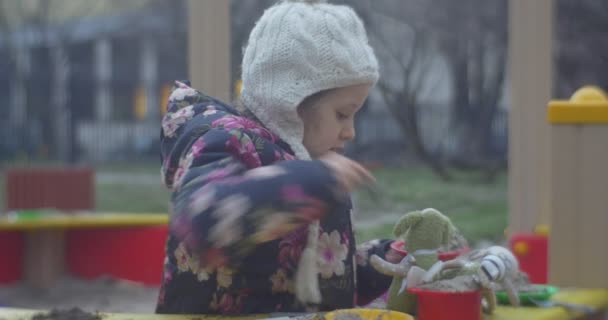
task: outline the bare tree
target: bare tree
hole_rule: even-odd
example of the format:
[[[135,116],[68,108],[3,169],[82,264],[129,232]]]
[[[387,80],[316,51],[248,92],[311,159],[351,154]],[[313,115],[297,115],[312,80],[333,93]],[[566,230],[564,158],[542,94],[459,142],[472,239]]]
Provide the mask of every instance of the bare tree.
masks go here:
[[[404,135],[415,154],[444,179],[451,179],[443,160],[435,154],[430,153],[422,138],[418,116],[421,106],[421,92],[429,85],[430,67],[442,60],[448,65],[448,74],[453,93],[450,99],[451,134],[458,142],[460,152],[455,158],[460,163],[475,167],[483,166],[494,120],[504,85],[506,57],[506,0],[491,0],[487,1],[471,0],[456,1],[444,0],[413,1],[407,0],[386,0],[372,4],[368,1],[348,2],[355,5],[368,26],[368,31],[377,51],[390,53],[388,59],[381,59],[385,69],[379,87],[390,111],[403,130]],[[386,24],[395,24],[399,26],[391,30],[387,30]],[[395,67],[400,75],[399,80],[394,77]]]
[[[422,106],[422,94],[424,87],[429,85],[429,70],[436,56],[436,49],[432,38],[428,37],[425,31],[427,27],[424,21],[415,17],[427,14],[428,7],[425,3],[394,0],[386,0],[380,5],[365,1],[347,2],[355,7],[367,26],[370,40],[373,44],[381,63],[383,76],[378,83],[379,90],[391,114],[395,119],[414,155],[427,165],[444,180],[451,180],[452,178],[441,159],[433,155],[424,141],[420,125],[419,116]]]
[[[556,90],[555,94],[558,98],[567,99],[578,89],[585,85],[597,85],[608,90],[608,45],[605,39],[608,32],[608,2],[603,0],[583,0],[577,1],[559,0],[557,4],[556,30],[557,48],[556,52],[557,64],[557,75],[555,84]]]
[[[506,65],[507,41],[507,4],[505,0],[489,0],[485,1],[473,0],[452,1],[446,0],[435,0],[435,5],[443,10],[432,10],[429,21],[432,26],[429,30],[434,30],[439,47],[451,70],[450,75],[453,91],[451,116],[453,128],[460,141],[456,160],[467,167],[484,168],[487,164],[487,147],[492,136],[491,128],[503,93]],[[488,169],[496,167],[491,164]]]

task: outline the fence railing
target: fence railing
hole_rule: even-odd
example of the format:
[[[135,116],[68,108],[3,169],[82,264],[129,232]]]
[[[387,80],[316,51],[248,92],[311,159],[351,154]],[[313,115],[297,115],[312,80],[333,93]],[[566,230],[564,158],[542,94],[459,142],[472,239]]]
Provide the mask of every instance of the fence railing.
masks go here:
[[[67,155],[60,154],[60,148],[53,143],[53,136],[58,132],[47,129],[43,121],[34,119],[19,127],[10,123],[0,124],[0,162],[22,162],[20,160],[64,162],[68,161],[101,163],[121,161],[157,161],[159,152],[159,140],[160,124],[153,121],[119,121],[97,122],[88,120],[74,121],[72,129],[67,127],[62,130],[72,130],[58,135],[68,137],[70,141]],[[394,151],[408,152],[407,139],[396,121],[384,110],[375,110],[361,114],[357,122],[357,137],[350,150],[352,154],[381,161]],[[447,109],[440,105],[430,105],[420,109],[418,122],[423,142],[432,155],[448,158],[453,155],[457,155],[463,142],[458,136],[453,133]],[[507,112],[500,109],[491,126],[491,136],[486,150],[494,158],[507,160]]]

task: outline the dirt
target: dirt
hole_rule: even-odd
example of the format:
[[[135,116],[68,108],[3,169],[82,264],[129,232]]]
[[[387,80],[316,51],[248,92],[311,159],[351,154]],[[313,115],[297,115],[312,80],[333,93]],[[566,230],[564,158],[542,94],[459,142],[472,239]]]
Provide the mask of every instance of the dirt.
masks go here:
[[[418,288],[422,289],[435,291],[454,292],[462,292],[471,291],[479,289],[479,287],[474,281],[472,277],[468,276],[458,276],[451,279],[441,280],[426,284],[418,286]]]
[[[523,272],[519,272],[516,276],[512,278],[512,282],[515,289],[519,292],[525,293],[529,293],[539,291],[543,291],[545,288],[540,288],[536,285],[530,283],[528,275]],[[493,283],[493,287],[495,291],[502,291],[504,290],[501,284],[497,283]]]
[[[158,295],[158,288],[145,286],[136,283],[103,277],[95,280],[87,280],[65,277],[48,290],[42,290],[30,287],[22,283],[0,286],[0,307],[41,310],[50,310],[54,309],[67,310],[77,307],[84,311],[94,313],[98,311],[105,313],[129,313],[148,314],[154,312]]]
[[[100,320],[103,318],[100,314],[86,312],[78,308],[71,308],[73,309],[66,310],[54,309],[47,313],[39,313],[34,315],[31,319],[34,320]]]
[[[452,279],[442,280],[419,286],[419,288],[436,291],[457,292],[462,292],[467,291],[476,290],[480,287],[473,280],[472,276],[458,276]],[[512,280],[513,285],[518,292],[524,292],[529,293],[544,289],[538,289],[538,286],[531,284],[527,275],[520,271]],[[493,283],[492,286],[495,291],[500,291],[504,290],[500,283]]]

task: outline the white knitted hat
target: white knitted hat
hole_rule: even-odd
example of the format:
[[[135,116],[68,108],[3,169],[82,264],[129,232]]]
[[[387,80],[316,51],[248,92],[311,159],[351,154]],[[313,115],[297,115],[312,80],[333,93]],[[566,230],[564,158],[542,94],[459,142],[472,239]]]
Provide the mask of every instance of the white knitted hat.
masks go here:
[[[320,1],[284,1],[266,10],[251,32],[242,63],[242,102],[263,124],[289,144],[299,159],[307,160],[311,158],[302,143],[304,132],[304,126],[297,112],[297,106],[307,97],[324,90],[368,83],[374,85],[379,77],[378,64],[372,48],[369,46],[367,36],[362,22],[353,10],[346,6],[331,5]],[[301,256],[296,276],[296,298],[304,304],[322,302],[318,282],[317,249],[319,230],[319,222],[315,221],[309,228],[306,247]]]
[[[320,1],[284,1],[266,10],[251,32],[242,63],[242,102],[261,122],[290,145],[298,158],[309,159],[309,154],[302,145],[303,133],[303,125],[297,113],[297,106],[307,97],[324,90],[366,83],[375,84],[379,77],[378,64],[372,48],[369,45],[365,29],[360,19],[350,7],[327,4]]]

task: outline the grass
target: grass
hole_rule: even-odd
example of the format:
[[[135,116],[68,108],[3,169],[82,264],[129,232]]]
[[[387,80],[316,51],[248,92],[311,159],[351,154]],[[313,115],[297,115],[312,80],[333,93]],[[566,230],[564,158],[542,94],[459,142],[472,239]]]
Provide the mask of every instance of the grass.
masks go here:
[[[451,182],[445,182],[440,179],[429,170],[423,167],[383,168],[374,172],[379,182],[380,196],[380,201],[373,201],[369,194],[364,192],[359,193],[356,198],[356,203],[360,212],[358,219],[372,219],[386,212],[401,214],[409,211],[432,207],[437,209],[451,218],[453,222],[470,242],[475,243],[482,240],[496,241],[502,238],[507,224],[507,183],[506,172],[499,174],[495,182],[489,184],[481,181],[482,174],[478,172],[455,172],[455,179]],[[382,224],[367,228],[358,228],[358,237],[359,241],[380,237],[391,237],[394,222]]]
[[[169,193],[165,187],[160,183],[160,166],[153,164],[137,164],[135,165],[111,165],[96,167],[96,176],[111,174],[119,178],[114,181],[101,181],[97,180],[95,184],[95,193],[96,211],[102,211],[144,213],[166,213],[168,209]],[[4,210],[5,206],[5,191],[4,174],[0,171],[0,210]],[[129,178],[132,176],[138,177],[143,175],[149,179],[150,183],[142,183]]]
[[[453,222],[463,234],[470,244],[474,244],[483,241],[499,241],[503,239],[504,231],[507,225],[507,218],[506,214],[487,214],[481,217],[474,213],[463,215],[449,215]],[[393,223],[384,223],[377,226],[366,228],[356,227],[357,242],[362,242],[373,239],[386,238],[392,238]]]
[[[358,241],[392,236],[393,220],[382,222],[375,218],[388,214],[396,216],[411,210],[433,207],[448,215],[469,241],[475,243],[481,240],[500,240],[503,236],[503,232],[507,225],[507,182],[505,173],[500,174],[495,182],[490,184],[480,182],[481,173],[475,172],[456,172],[454,182],[444,182],[426,168],[416,166],[384,168],[373,171],[379,182],[381,196],[378,202],[372,200],[368,193],[360,192],[355,195],[355,202],[358,212],[355,221],[380,221],[379,223],[356,225]],[[98,175],[110,174],[120,177],[117,181],[98,179],[96,185],[96,209],[100,211],[135,212],[167,212],[169,193],[160,183],[159,168],[156,164],[139,164],[137,165],[110,165],[96,168]],[[130,175],[147,177],[148,184],[130,179]],[[4,183],[3,176],[0,172],[0,192],[4,196]],[[0,198],[0,208],[4,208],[3,198]]]
[[[169,193],[159,182],[158,185],[139,185],[135,186],[131,185],[114,183],[108,184],[102,184],[98,183],[96,186],[96,209],[99,211],[134,212],[135,213],[166,213],[168,209]]]
[[[147,183],[137,183],[132,180],[130,184],[125,181],[97,181],[96,186],[96,209],[100,211],[135,212],[136,213],[164,213],[168,212],[169,192],[161,183],[160,176],[160,165],[156,164],[145,163],[132,166],[115,164],[102,166],[96,168],[97,175],[110,174],[128,177],[128,175],[141,176],[147,177]]]

